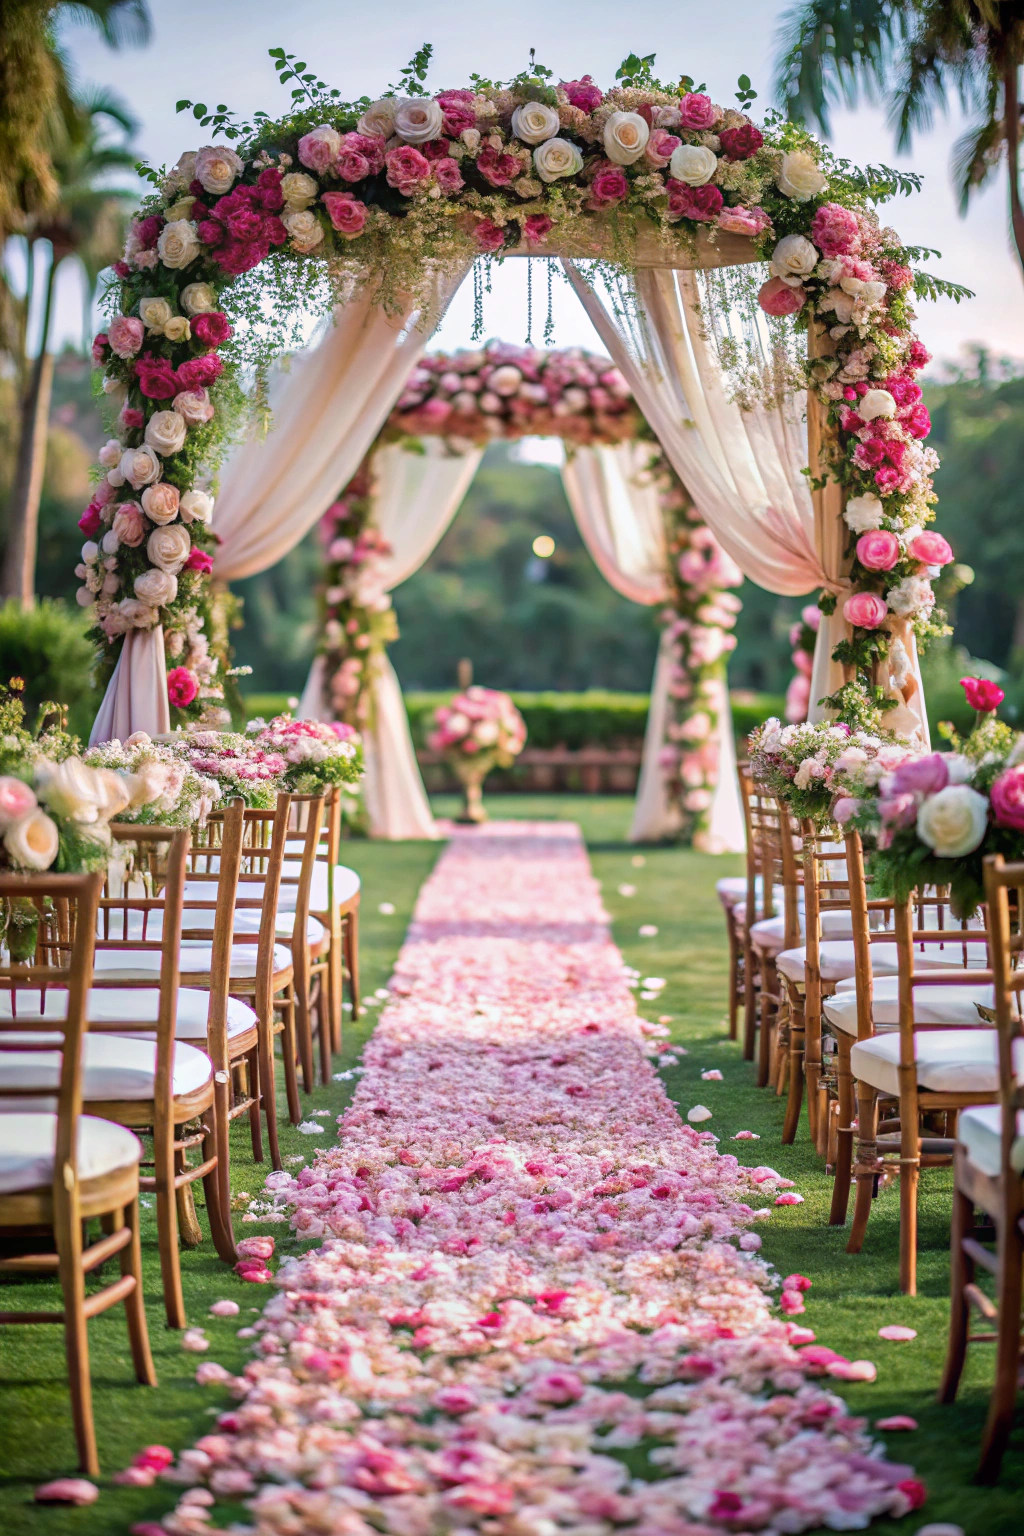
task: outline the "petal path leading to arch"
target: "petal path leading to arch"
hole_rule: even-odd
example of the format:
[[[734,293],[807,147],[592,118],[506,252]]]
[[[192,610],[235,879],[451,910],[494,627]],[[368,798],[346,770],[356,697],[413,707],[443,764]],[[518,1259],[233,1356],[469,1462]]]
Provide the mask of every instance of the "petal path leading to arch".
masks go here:
[[[760,1257],[756,1225],[784,1182],[766,1168],[748,1169],[680,1118],[645,1053],[645,1036],[578,829],[569,823],[504,823],[457,832],[423,888],[354,1100],[341,1119],[339,1143],[297,1176],[271,1175],[269,1187],[292,1207],[295,1230],[324,1244],[285,1264],[259,1325],[255,1357],[236,1386],[241,1400],[171,1474],[208,1485],[218,1500],[245,1497],[259,1536],[305,1531],[416,1536],[447,1530],[537,1536],[631,1528],[647,1536],[861,1527],[873,1516],[906,1514],[923,1496],[910,1468],[891,1464],[822,1378],[836,1358],[778,1313],[778,1278]],[[191,1487],[168,1526],[190,1531],[210,1494]],[[799,1311],[798,1277],[790,1277],[780,1310]]]

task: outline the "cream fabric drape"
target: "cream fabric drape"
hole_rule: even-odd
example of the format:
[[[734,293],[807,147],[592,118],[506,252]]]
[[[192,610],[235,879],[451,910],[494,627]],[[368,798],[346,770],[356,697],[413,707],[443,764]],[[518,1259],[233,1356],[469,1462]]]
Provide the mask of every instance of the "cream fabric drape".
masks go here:
[[[127,635],[90,734],[90,746],[115,739],[124,740],[138,730],[153,736],[169,732],[170,723],[164,643],[162,627],[157,626],[149,630],[131,630]]]
[[[426,439],[423,453],[408,451],[398,444],[374,453],[371,521],[392,547],[392,553],[367,569],[366,579],[382,598],[414,573],[429,556],[452,521],[476,472],[484,450],[476,448],[455,456],[437,439]],[[364,734],[365,763],[364,796],[372,837],[391,840],[435,839],[438,835],[417,764],[399,682],[390,661],[385,657],[378,660],[372,681],[371,726]],[[331,719],[330,703],[323,695],[323,658],[315,658],[300,705],[301,715]]]

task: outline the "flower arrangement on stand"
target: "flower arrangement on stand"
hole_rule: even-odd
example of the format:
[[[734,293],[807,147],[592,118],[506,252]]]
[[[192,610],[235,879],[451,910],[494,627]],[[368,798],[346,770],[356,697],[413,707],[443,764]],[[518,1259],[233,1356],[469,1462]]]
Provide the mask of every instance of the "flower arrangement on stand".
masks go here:
[[[863,776],[865,783],[877,779],[914,754],[914,749],[885,736],[853,730],[842,722],[799,723],[785,724],[772,717],[749,737],[749,755],[753,777],[768,793],[785,801],[797,818],[809,818],[821,825],[834,820],[833,805],[846,791],[850,772]]]
[[[295,793],[314,794],[339,786],[357,786],[361,778],[363,765],[360,737],[354,728],[342,722],[325,722],[309,719],[296,720],[284,713],[267,723],[252,721],[248,729],[258,752],[280,757],[284,765],[281,775],[282,786]]]
[[[426,742],[431,751],[441,752],[464,788],[464,808],[459,821],[478,824],[488,820],[482,799],[482,784],[494,767],[509,767],[522,750],[526,740],[526,724],[507,693],[474,685],[454,697],[450,705],[438,707],[434,714],[433,729]]]
[[[125,781],[130,797],[117,816],[118,821],[136,824],[157,824],[179,827],[202,826],[221,798],[221,786],[215,779],[201,775],[183,753],[179,742],[155,742],[145,732],[138,732],[123,743],[116,739],[87,749],[83,760],[91,767],[113,771]]]
[[[191,729],[174,738],[173,749],[201,779],[212,782],[217,788],[221,799],[241,798],[247,807],[254,809],[272,809],[290,764],[280,752],[266,749],[253,734]]]
[[[821,609],[811,603],[802,609],[800,618],[791,626],[789,638],[792,650],[792,660],[795,671],[786,691],[785,716],[788,723],[797,724],[806,721],[811,703],[811,681],[816,640],[822,616]]]
[[[671,645],[672,662],[666,742],[659,762],[682,822],[681,837],[703,851],[716,852],[706,822],[719,772],[719,718],[725,704],[726,660],[736,643],[732,630],[742,603],[729,589],[742,583],[742,573],[701,520],[682,485],[660,453],[652,461],[651,472],[656,476],[666,523],[670,592],[659,618]]]

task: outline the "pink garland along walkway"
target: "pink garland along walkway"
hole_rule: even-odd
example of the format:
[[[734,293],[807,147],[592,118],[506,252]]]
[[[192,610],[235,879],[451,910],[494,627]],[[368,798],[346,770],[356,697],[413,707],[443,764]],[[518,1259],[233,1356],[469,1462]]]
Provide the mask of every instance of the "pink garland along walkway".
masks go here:
[[[810,1343],[814,1334],[777,1315],[774,1278],[752,1226],[783,1182],[768,1169],[747,1169],[680,1118],[646,1057],[644,1033],[576,827],[507,823],[456,834],[423,890],[353,1103],[342,1118],[339,1144],[298,1175],[272,1174],[267,1185],[292,1208],[297,1233],[324,1238],[323,1246],[283,1265],[259,1326],[256,1356],[236,1386],[241,1403],[170,1474],[191,1486],[165,1527],[180,1533],[205,1531],[212,1499],[244,1498],[258,1536],[491,1533],[495,1536],[604,1536],[617,1526],[647,1536],[860,1528],[876,1515],[903,1515],[924,1497],[909,1468],[891,1465],[821,1379],[838,1357]],[[790,1276],[781,1310],[798,1313],[806,1281]]]

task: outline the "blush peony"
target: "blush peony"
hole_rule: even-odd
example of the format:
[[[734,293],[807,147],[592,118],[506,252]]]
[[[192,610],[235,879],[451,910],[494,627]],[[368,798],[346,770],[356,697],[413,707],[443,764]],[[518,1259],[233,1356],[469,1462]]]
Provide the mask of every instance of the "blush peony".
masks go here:
[[[854,594],[844,602],[843,615],[847,622],[856,627],[868,629],[877,629],[885,620],[889,611],[885,602],[878,594],[863,592]]]
[[[953,552],[948,542],[942,535],[932,531],[925,531],[915,536],[908,545],[907,553],[910,557],[930,566],[940,566],[950,563],[953,559]]]
[[[1006,769],[993,781],[990,791],[990,798],[994,820],[997,825],[1024,832],[1024,764]]]
[[[801,285],[794,285],[777,276],[771,278],[763,284],[758,294],[758,302],[763,311],[770,316],[778,318],[797,313],[803,306],[807,298],[807,290]]]
[[[900,557],[899,541],[894,533],[884,530],[865,532],[858,540],[856,547],[856,555],[861,564],[871,570],[888,571],[896,565]]]

